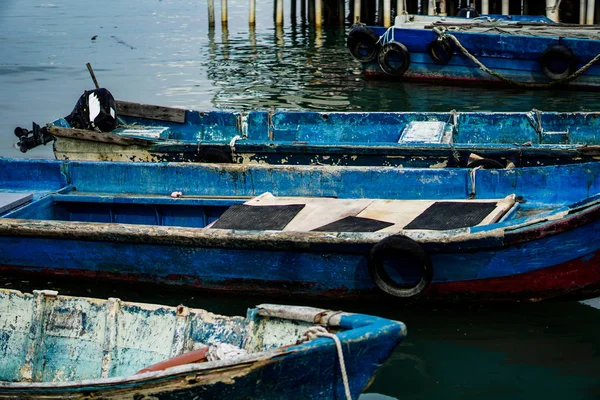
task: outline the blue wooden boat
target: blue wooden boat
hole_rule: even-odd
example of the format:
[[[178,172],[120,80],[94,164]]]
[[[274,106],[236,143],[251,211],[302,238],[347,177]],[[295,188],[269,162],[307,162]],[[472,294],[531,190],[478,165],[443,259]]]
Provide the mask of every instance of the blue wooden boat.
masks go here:
[[[0,221],[0,271],[20,274],[51,275],[140,281],[235,293],[262,293],[343,298],[410,298],[414,301],[437,300],[538,300],[563,296],[584,297],[600,294],[599,232],[600,228],[600,162],[515,169],[408,169],[388,167],[347,167],[279,166],[178,163],[137,163],[19,160],[1,159],[0,186],[2,193],[33,199],[6,201]]]
[[[87,398],[120,399],[156,398],[165,399],[279,399],[283,398],[300,399],[322,398],[335,399],[355,399],[370,382],[374,374],[407,334],[403,323],[372,316],[305,307],[264,304],[248,310],[247,317],[217,315],[204,310],[128,302],[113,298],[106,300],[58,295],[55,291],[37,291],[27,294],[12,290],[0,289],[0,399],[78,399]]]
[[[35,145],[54,140],[54,152],[57,159],[100,161],[132,161],[161,162],[165,161],[210,162],[245,164],[257,163],[299,165],[365,165],[442,168],[484,165],[497,168],[538,166],[594,161],[599,155],[600,114],[585,112],[561,113],[539,111],[502,113],[482,112],[341,112],[259,111],[241,112],[217,111],[203,112],[117,101],[121,123],[111,132],[99,132],[72,128],[64,119],[54,121],[43,136],[39,127],[31,131],[17,128],[22,152]]]
[[[529,88],[548,88],[558,86],[581,89],[597,89],[600,85],[600,66],[596,63],[600,57],[600,37],[597,26],[589,26],[524,22],[475,20],[449,21],[419,19],[412,21],[397,17],[394,26],[387,28],[375,26],[354,25],[348,34],[348,46],[351,54],[362,63],[365,75],[390,79],[398,79],[466,83],[506,84]]]

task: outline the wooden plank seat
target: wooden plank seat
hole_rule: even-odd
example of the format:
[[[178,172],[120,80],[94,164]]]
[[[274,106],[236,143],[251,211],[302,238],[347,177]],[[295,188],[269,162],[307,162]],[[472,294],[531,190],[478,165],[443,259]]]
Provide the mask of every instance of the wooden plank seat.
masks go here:
[[[397,232],[403,229],[436,230],[444,230],[486,225],[496,222],[515,205],[515,196],[511,195],[502,199],[470,200],[396,200],[317,198],[303,197],[277,197],[267,192],[244,203],[246,209],[237,207],[233,211],[228,210],[209,228],[253,230],[258,229],[304,232],[313,231],[351,232]],[[278,223],[266,224],[260,219],[272,219],[273,213],[285,213],[285,224]],[[253,218],[256,222],[248,222]],[[291,206],[288,209],[281,206]]]

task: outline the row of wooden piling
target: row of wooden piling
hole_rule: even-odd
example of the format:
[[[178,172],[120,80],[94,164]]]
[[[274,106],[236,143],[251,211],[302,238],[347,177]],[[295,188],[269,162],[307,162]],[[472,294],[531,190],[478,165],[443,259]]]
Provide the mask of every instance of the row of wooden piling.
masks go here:
[[[306,14],[308,5],[308,20],[317,27],[321,27],[323,23],[323,0],[300,0],[302,16]],[[579,24],[593,24],[595,15],[595,4],[597,0],[580,0]],[[419,10],[422,10],[421,4],[426,2],[427,14],[443,16],[447,15],[447,0],[419,0]],[[392,0],[379,0],[379,10],[382,15],[381,23],[388,28],[392,23]],[[546,0],[546,16],[555,21],[559,20],[558,8],[562,0]],[[352,8],[352,23],[361,23],[361,10],[365,10],[360,0],[347,0]],[[284,0],[275,0],[274,18],[276,26],[283,25],[284,15]],[[208,0],[208,11],[209,27],[215,27],[215,0]],[[256,22],[256,0],[249,0],[249,26],[254,26]],[[221,21],[224,26],[228,23],[227,0],[221,0]],[[407,0],[395,0],[395,15],[399,15],[405,12]],[[338,0],[340,23],[345,18],[344,13],[346,0]],[[489,14],[490,8],[490,0],[480,0],[482,14]],[[509,15],[509,0],[501,0],[501,14]],[[475,6],[475,0],[458,0],[460,6]],[[295,16],[296,10],[296,0],[291,0],[291,11]],[[521,0],[522,9],[527,9],[528,0]]]

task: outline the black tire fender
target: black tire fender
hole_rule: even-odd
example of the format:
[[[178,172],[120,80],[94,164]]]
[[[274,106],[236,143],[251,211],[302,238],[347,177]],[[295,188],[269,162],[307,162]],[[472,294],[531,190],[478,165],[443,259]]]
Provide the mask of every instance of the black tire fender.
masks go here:
[[[439,64],[447,64],[453,56],[454,50],[454,46],[449,38],[445,37],[446,38],[439,38],[432,41],[428,47],[428,53],[435,62]]]
[[[390,41],[381,47],[378,54],[378,63],[381,69],[387,74],[395,76],[402,76],[410,66],[410,54],[405,45],[400,42]],[[394,55],[400,58],[400,65],[394,67],[390,62],[390,56]]]
[[[576,57],[570,49],[562,45],[553,45],[544,51],[539,60],[542,70],[546,76],[552,80],[556,80],[563,79],[573,74],[576,69]],[[554,67],[556,63],[560,64],[567,67],[558,70]]]
[[[198,162],[211,163],[233,163],[233,158],[231,152],[229,148],[204,148],[199,151],[198,156]]]
[[[504,165],[500,162],[496,160],[487,158],[481,158],[483,159],[478,159],[473,161],[467,165],[467,168],[473,168],[480,167],[480,166],[484,169],[501,169],[505,168],[505,165]]]
[[[380,45],[378,44],[379,38],[374,32],[362,25],[355,25],[351,27],[348,35],[347,46],[353,57],[357,60],[364,63],[373,61],[377,56]]]
[[[399,235],[394,235],[385,238],[373,246],[369,254],[369,261],[368,266],[371,277],[377,287],[386,293],[398,297],[412,297],[421,293],[431,282],[433,275],[433,269],[431,261],[428,255],[417,242],[405,236]],[[422,270],[421,278],[417,284],[411,287],[400,285],[391,279],[384,266],[384,257],[393,257],[400,256],[415,262]]]

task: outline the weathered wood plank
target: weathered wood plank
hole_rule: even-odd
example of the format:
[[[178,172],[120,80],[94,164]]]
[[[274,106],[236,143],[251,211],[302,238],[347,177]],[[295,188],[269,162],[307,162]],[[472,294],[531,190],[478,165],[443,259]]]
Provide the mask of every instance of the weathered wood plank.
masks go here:
[[[64,128],[56,126],[50,126],[48,129],[51,134],[58,137],[62,137],[87,141],[106,143],[128,146],[132,145],[145,147],[153,144],[154,140],[145,139],[131,138],[108,132],[101,132],[72,128]]]
[[[183,109],[168,107],[151,105],[122,101],[117,101],[117,111],[118,115],[121,115],[158,120],[179,123],[185,123],[185,110]]]

